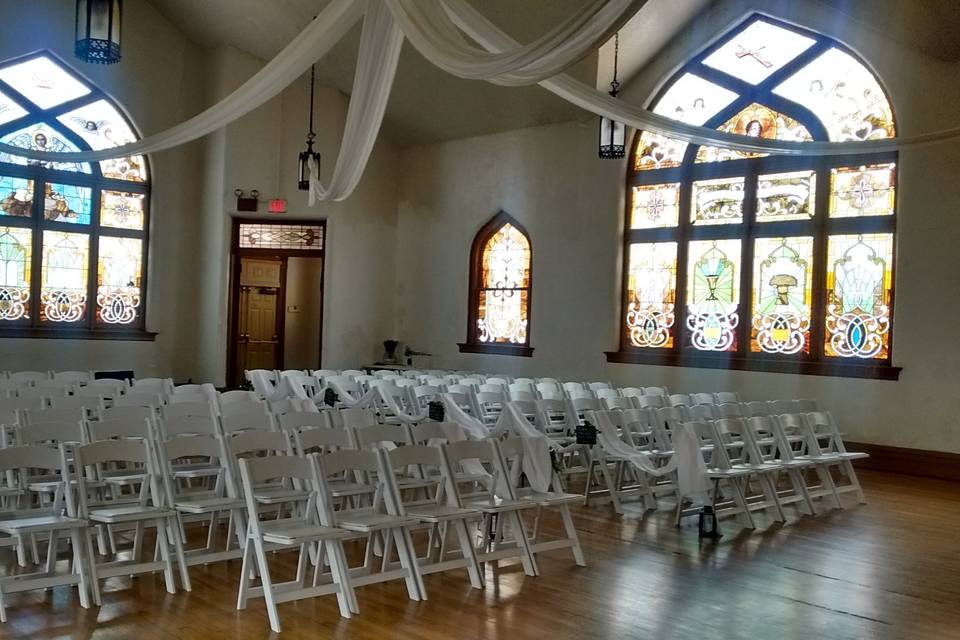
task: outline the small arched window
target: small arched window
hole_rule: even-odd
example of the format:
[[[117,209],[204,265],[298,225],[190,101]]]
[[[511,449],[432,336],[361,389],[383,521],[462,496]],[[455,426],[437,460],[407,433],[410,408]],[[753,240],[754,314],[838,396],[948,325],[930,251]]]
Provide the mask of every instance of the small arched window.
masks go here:
[[[867,377],[896,378],[898,371],[891,363],[897,153],[830,157],[778,156],[691,144],[648,132],[637,132],[628,172],[620,351],[608,355],[610,361]],[[783,140],[852,141],[895,136],[894,112],[877,78],[852,52],[829,38],[762,16],[752,16],[688,63],[669,81],[651,107],[655,113],[726,132]]]
[[[149,182],[146,159],[140,156],[93,162],[42,162],[0,152],[0,336],[144,338]],[[49,152],[70,152],[105,149],[137,140],[135,130],[117,106],[106,96],[51,53],[41,52],[0,63],[0,141],[8,145]]]
[[[468,306],[467,342],[459,345],[461,352],[484,353],[495,353],[507,355],[530,356],[533,350],[529,345],[529,314],[531,294],[531,267],[532,253],[529,237],[524,228],[509,215],[501,211],[478,232],[472,246],[470,268],[470,291]]]

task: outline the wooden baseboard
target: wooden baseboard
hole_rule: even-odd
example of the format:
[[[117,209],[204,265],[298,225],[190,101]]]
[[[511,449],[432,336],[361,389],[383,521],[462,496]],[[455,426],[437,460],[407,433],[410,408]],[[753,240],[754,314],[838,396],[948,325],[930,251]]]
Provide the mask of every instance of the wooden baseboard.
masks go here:
[[[960,454],[954,453],[853,442],[846,442],[847,450],[867,452],[870,458],[855,461],[857,468],[877,470],[960,482]]]

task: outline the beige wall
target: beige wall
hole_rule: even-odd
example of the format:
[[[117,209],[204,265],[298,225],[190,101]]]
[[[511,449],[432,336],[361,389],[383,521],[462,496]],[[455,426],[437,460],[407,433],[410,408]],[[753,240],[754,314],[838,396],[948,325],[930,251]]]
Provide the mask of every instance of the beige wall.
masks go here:
[[[171,375],[179,378],[190,375],[196,363],[190,328],[197,316],[192,282],[200,242],[194,228],[196,214],[200,208],[200,145],[196,143],[150,156],[153,185],[151,208],[151,250],[148,268],[147,329],[158,332],[156,342],[20,339],[0,339],[0,369],[82,368],[87,369],[134,369],[138,376]],[[125,46],[122,61],[116,65],[92,65],[77,60],[72,53],[75,3],[70,0],[46,0],[42,2],[3,2],[0,24],[0,60],[49,48],[117,101],[144,135],[164,129],[192,115],[201,106],[200,51],[143,0],[125,2],[125,40],[138,46]]]
[[[955,144],[901,153],[894,364],[904,367],[900,382],[700,369],[607,364],[603,352],[617,349],[625,163],[596,160],[595,125],[574,123],[512,132],[405,150],[400,161],[404,171],[399,203],[397,277],[398,337],[437,354],[436,365],[511,373],[611,380],[620,384],[665,384],[678,391],[737,390],[746,398],[813,397],[835,412],[851,439],[900,446],[960,451],[960,396],[957,392],[960,341],[953,337],[960,301],[952,292],[960,286],[955,246],[960,245],[960,226],[955,222],[960,200],[960,151]],[[533,246],[532,359],[458,353],[456,343],[465,338],[469,250],[474,233],[501,208],[527,226]],[[955,124],[960,75],[957,68],[921,56],[885,39],[883,33],[858,28],[817,2],[759,2],[776,14],[783,7],[787,18],[846,41],[873,65],[890,91],[903,135]],[[641,104],[691,54],[744,15],[746,2],[720,2],[662,52],[625,90],[624,98]]]

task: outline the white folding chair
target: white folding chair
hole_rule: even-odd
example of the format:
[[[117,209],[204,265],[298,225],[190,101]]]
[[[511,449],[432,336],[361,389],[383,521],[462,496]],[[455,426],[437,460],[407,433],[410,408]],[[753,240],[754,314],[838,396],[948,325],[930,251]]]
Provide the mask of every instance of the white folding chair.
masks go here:
[[[690,394],[670,394],[666,399],[670,406],[692,406],[695,404],[691,399]]]
[[[51,377],[54,381],[70,383],[79,386],[85,385],[94,379],[93,373],[90,371],[60,371],[56,372],[51,372]]]
[[[50,380],[49,372],[43,371],[18,371],[9,373],[9,380],[16,382],[24,382],[32,385],[38,382]]]
[[[691,402],[695,405],[712,405],[716,404],[716,399],[713,393],[704,393],[696,393],[690,394],[690,398]]]
[[[250,598],[264,597],[271,629],[276,633],[281,632],[278,604],[332,593],[336,595],[341,616],[348,618],[359,611],[342,542],[350,533],[330,525],[328,517],[318,509],[317,497],[321,492],[316,457],[271,456],[240,460],[239,467],[247,511],[247,530],[245,534],[241,580],[237,604],[239,610],[245,609]],[[298,483],[306,488],[297,515],[261,521],[258,504],[254,500],[255,487],[265,481]],[[296,577],[291,581],[275,584],[269,564],[267,550],[277,548],[299,550]],[[319,545],[331,568],[329,582],[321,581],[322,560],[317,560],[312,578],[307,574],[311,545]],[[253,566],[260,578],[260,586],[253,586]]]
[[[739,394],[735,392],[718,392],[713,395],[717,404],[740,404],[741,400]]]

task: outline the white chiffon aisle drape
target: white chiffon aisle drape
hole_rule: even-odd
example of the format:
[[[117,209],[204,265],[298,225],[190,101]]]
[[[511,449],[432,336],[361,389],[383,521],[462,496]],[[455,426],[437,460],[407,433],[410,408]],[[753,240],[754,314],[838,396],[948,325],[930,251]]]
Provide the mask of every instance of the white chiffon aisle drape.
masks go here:
[[[189,142],[227,125],[273,98],[327,53],[362,16],[366,16],[360,54],[344,135],[330,185],[321,185],[316,167],[312,175],[311,200],[342,200],[349,196],[361,177],[378,133],[390,92],[404,35],[433,63],[461,77],[482,78],[490,82],[512,85],[536,83],[571,103],[599,115],[607,116],[633,127],[701,145],[721,146],[743,151],[796,155],[838,155],[879,152],[944,142],[960,137],[960,126],[939,131],[905,137],[857,142],[803,142],[753,138],[686,124],[636,107],[559,72],[595,49],[644,3],[640,0],[592,0],[583,9],[529,45],[519,45],[464,0],[332,0],[288,46],[241,87],[210,108],[184,122],[136,142],[104,150],[63,153],[40,152],[0,143],[0,151],[34,160],[53,162],[90,162],[160,151]],[[482,49],[470,44],[456,29],[473,39]]]

